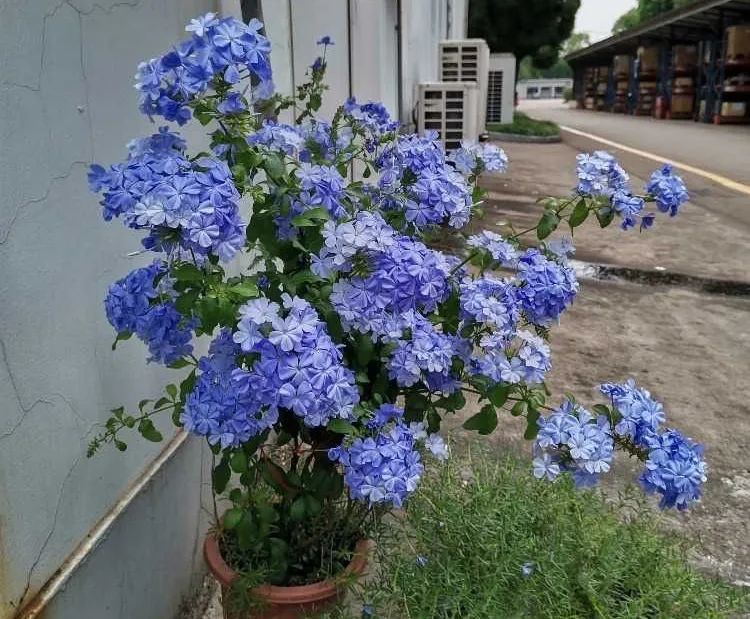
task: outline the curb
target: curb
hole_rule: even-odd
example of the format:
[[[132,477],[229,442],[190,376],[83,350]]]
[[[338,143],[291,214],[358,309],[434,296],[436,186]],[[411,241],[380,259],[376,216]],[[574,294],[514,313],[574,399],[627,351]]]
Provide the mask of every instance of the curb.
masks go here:
[[[492,140],[504,142],[529,143],[547,144],[554,143],[559,143],[563,140],[560,135],[546,136],[534,136],[515,134],[509,134],[489,131],[488,134],[490,139]]]

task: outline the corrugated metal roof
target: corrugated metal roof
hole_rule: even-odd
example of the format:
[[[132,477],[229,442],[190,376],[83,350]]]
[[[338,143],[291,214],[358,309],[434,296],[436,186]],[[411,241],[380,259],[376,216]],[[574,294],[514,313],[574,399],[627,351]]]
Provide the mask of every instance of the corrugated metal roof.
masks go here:
[[[669,39],[676,43],[685,42],[695,42],[721,35],[722,18],[729,20],[750,19],[750,0],[700,0],[691,4],[662,14],[648,20],[631,29],[615,35],[566,56],[566,60],[574,64],[580,61],[595,61],[599,56],[608,59],[614,54],[631,52],[642,41],[658,39]]]

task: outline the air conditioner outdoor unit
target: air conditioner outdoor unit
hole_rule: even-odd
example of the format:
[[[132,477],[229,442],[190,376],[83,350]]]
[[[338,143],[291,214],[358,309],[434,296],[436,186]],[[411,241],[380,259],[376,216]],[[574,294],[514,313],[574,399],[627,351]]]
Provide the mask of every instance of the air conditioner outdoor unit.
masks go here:
[[[440,75],[439,80],[445,82],[474,82],[478,84],[477,120],[479,132],[483,132],[485,127],[485,118],[487,106],[489,61],[490,55],[488,45],[484,39],[464,39],[460,40],[445,40],[440,42]]]
[[[509,53],[490,54],[489,63],[488,88],[486,123],[495,123],[508,124],[513,122],[514,104],[515,95],[514,91],[516,63],[514,55]]]
[[[476,112],[478,103],[479,91],[477,84],[473,82],[425,82],[418,85],[418,132],[422,133],[429,130],[437,130],[447,152],[459,148],[461,139],[477,140],[479,129]]]

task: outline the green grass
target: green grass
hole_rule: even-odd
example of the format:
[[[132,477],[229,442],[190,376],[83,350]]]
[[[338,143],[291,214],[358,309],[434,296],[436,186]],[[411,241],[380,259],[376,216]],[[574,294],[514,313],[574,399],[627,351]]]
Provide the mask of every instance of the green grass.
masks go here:
[[[535,120],[520,112],[515,112],[513,123],[509,124],[489,123],[487,127],[489,131],[511,134],[542,137],[551,136],[559,136],[560,132],[559,126],[553,122],[547,121]]]
[[[738,589],[703,576],[687,565],[685,547],[659,533],[644,504],[629,502],[631,518],[626,522],[605,505],[599,494],[578,491],[562,480],[552,484],[533,479],[526,467],[486,458],[450,465],[427,481],[411,500],[407,510],[379,543],[379,567],[364,597],[376,607],[375,617],[422,619],[559,619],[623,618],[705,619],[731,616],[748,601]],[[534,572],[525,577],[520,568],[531,562]],[[420,568],[415,558],[422,554],[428,561]]]

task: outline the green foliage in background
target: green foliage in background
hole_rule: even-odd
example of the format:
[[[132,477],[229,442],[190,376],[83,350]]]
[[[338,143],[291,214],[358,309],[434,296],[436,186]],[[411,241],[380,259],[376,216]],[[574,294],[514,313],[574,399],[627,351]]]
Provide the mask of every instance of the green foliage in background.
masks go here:
[[[542,121],[531,118],[525,114],[520,112],[515,112],[513,123],[508,124],[488,123],[488,129],[494,132],[519,135],[544,137],[547,136],[557,136],[560,132],[558,125],[550,121]]]
[[[422,485],[395,529],[379,542],[379,570],[364,598],[377,618],[404,617],[427,619],[486,619],[511,618],[558,619],[625,618],[704,619],[730,617],[747,608],[748,597],[738,589],[703,576],[688,566],[684,546],[658,532],[653,512],[629,495],[620,498],[620,513],[630,514],[630,521],[621,521],[597,493],[577,491],[565,480],[550,485],[533,479],[525,468],[511,460],[498,462],[485,454],[463,462],[458,458]]]
[[[619,17],[613,26],[612,33],[616,34],[634,27],[645,21],[665,12],[688,5],[696,1],[694,0],[639,0],[637,5]]]
[[[532,56],[534,65],[539,68],[550,68],[558,59],[563,43],[572,33],[576,14],[580,5],[580,0],[470,0],[469,9],[469,36],[482,38],[486,40],[492,52],[512,52],[519,60],[528,56]]]

